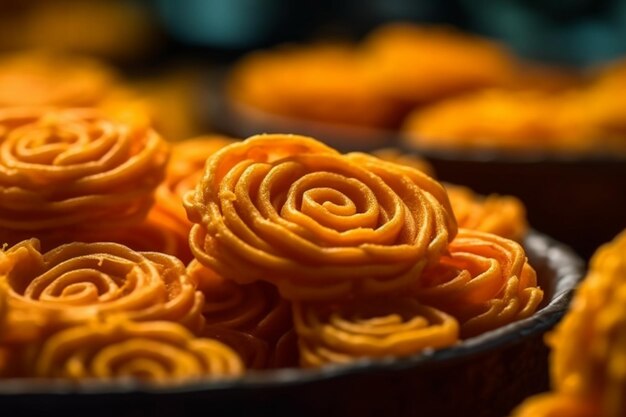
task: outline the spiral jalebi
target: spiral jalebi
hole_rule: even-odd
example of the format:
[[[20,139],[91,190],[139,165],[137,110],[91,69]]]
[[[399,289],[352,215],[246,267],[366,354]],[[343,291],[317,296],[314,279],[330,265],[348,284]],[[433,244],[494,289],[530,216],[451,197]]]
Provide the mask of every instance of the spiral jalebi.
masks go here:
[[[203,334],[220,340],[239,352],[244,359],[247,368],[261,369],[270,367],[274,349],[281,337],[293,328],[290,304],[280,297],[276,289],[268,283],[258,282],[247,284],[239,284],[231,280],[226,279],[193,260],[187,268],[189,276],[198,282],[198,288],[204,294],[205,302],[203,312],[206,324]]]
[[[522,202],[515,197],[493,194],[483,197],[475,194],[471,189],[456,185],[447,184],[446,189],[459,227],[474,230],[492,233],[505,238],[521,242],[526,234],[528,227],[525,208]]]
[[[42,378],[59,378],[75,380],[92,379],[111,379],[130,378],[153,382],[179,382],[192,379],[233,377],[243,373],[244,368],[237,354],[223,344],[215,340],[194,337],[188,330],[176,323],[159,321],[139,323],[117,318],[112,318],[103,322],[90,322],[59,331],[48,338],[35,355],[33,362],[33,375]]]
[[[456,225],[445,191],[441,185],[420,171],[363,154],[342,155],[314,139],[292,135],[260,135],[226,147],[209,158],[204,174],[196,189],[185,196],[185,205],[190,220],[195,223],[190,236],[190,247],[197,260],[225,278],[242,283],[264,280],[276,285],[285,298],[303,300],[325,300],[345,297],[351,294],[371,295],[392,292],[407,288],[418,278],[423,267],[436,262],[456,233]]]
[[[449,245],[449,255],[442,256],[438,264],[427,268],[423,273],[415,288],[418,299],[436,307],[456,317],[461,324],[461,333],[463,337],[470,337],[532,315],[538,307],[543,297],[543,291],[537,286],[536,273],[528,263],[524,250],[518,243],[492,234],[460,228],[458,235]]]
[[[188,236],[192,224],[188,219],[183,203],[183,197],[189,191],[195,188],[203,173],[206,160],[217,151],[225,146],[234,142],[231,138],[215,135],[209,135],[174,143],[171,148],[171,156],[166,171],[165,179],[157,188],[155,194],[155,205],[151,212],[158,212],[157,216],[170,218],[170,223],[175,226],[179,233]]]
[[[626,412],[626,312],[626,230],[611,242],[601,247],[591,259],[589,273],[577,291],[570,310],[554,332],[549,335],[548,341],[553,349],[551,360],[552,383],[557,391],[577,396],[589,398],[601,407],[603,417],[614,417],[623,416]]]
[[[5,268],[0,280],[5,280],[9,286],[8,301],[10,308],[15,311],[36,312],[45,317],[47,330],[53,330],[84,322],[92,318],[114,314],[125,314],[128,318],[139,321],[158,320],[176,321],[197,332],[203,325],[202,311],[203,296],[196,288],[196,282],[188,276],[182,263],[174,257],[154,252],[136,252],[122,245],[108,242],[92,243],[74,242],[60,246],[46,253],[41,253],[37,239],[30,239],[3,252]]]
[[[152,194],[163,175],[168,156],[167,144],[152,129],[140,129],[104,118],[98,111],[91,109],[54,110],[9,108],[0,110],[0,227],[8,230],[25,231],[44,231],[55,229],[79,228],[102,229],[135,223],[145,216],[153,201]]]
[[[435,308],[424,305],[409,297],[389,298],[364,299],[336,306],[324,305],[309,305],[297,302],[293,305],[295,327],[299,337],[301,364],[306,367],[318,367],[331,363],[347,363],[360,358],[377,358],[389,356],[406,356],[418,353],[428,348],[440,348],[453,345],[458,341],[458,323],[453,317]]]

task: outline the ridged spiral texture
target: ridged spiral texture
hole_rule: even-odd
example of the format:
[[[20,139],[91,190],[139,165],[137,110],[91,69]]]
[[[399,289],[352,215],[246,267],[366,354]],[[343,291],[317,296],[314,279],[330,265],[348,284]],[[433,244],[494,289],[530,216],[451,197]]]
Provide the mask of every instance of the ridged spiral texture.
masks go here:
[[[599,248],[591,259],[589,272],[576,293],[569,312],[553,333],[549,335],[548,341],[552,348],[551,365],[552,385],[559,391],[582,397],[587,397],[598,403],[602,410],[602,417],[625,416],[626,410],[626,231],[624,231],[611,242]]]
[[[113,70],[99,62],[83,57],[65,56],[42,52],[31,52],[10,55],[0,58],[0,107],[33,106],[50,106],[61,107],[94,106],[103,101],[115,85],[117,77]]]
[[[528,263],[524,250],[518,243],[492,234],[460,228],[459,233],[449,246],[449,255],[442,256],[438,264],[428,267],[423,273],[415,289],[418,300],[438,308],[456,317],[461,324],[461,333],[463,337],[470,337],[501,326],[530,316],[536,311],[543,297],[543,292],[537,285],[536,273]]]
[[[150,252],[136,252],[122,245],[113,243],[69,243],[42,254],[39,249],[39,243],[35,238],[21,243],[7,250],[5,256],[10,265],[6,274],[1,277],[7,281],[10,288],[8,296],[10,308],[20,311],[35,311],[45,316],[47,330],[65,327],[86,321],[94,317],[122,314],[131,319],[140,321],[157,320],[176,321],[197,332],[203,325],[202,312],[203,296],[196,288],[196,283],[187,275],[183,264],[172,256]]]
[[[264,280],[276,285],[284,298],[300,300],[327,300],[355,294],[368,295],[397,291],[410,286],[418,277],[423,267],[436,261],[456,232],[456,224],[444,189],[440,184],[419,171],[362,154],[342,155],[314,139],[293,135],[259,135],[221,149],[208,160],[204,174],[196,189],[185,196],[185,204],[190,220],[195,223],[190,236],[190,247],[197,260],[225,278],[242,283]]]
[[[293,328],[290,304],[279,296],[276,288],[266,282],[257,282],[249,284],[239,284],[231,280],[225,279],[196,261],[192,261],[187,269],[190,277],[198,282],[199,289],[204,294],[205,302],[203,312],[206,324],[202,334],[219,340],[232,347],[243,358],[247,368],[262,369],[270,367],[279,340]]]
[[[94,379],[116,379],[129,378],[158,383],[174,383],[192,379],[234,377],[243,373],[244,368],[237,354],[219,341],[202,338],[196,338],[188,330],[176,323],[160,321],[140,323],[114,318],[103,322],[92,322],[63,330],[53,335],[44,342],[34,361],[34,375],[43,378],[59,378],[75,380]]]
[[[9,108],[0,110],[0,229],[39,231],[52,229],[83,228],[109,228],[136,222],[145,216],[153,201],[152,193],[163,177],[168,155],[167,144],[151,128],[139,129],[104,118],[100,113],[91,109],[53,110]]]
[[[362,358],[375,358],[391,356],[405,356],[418,353],[428,348],[439,348],[455,344],[458,339],[458,322],[451,316],[437,309],[421,304],[414,299],[408,298],[390,298],[364,299],[336,306],[307,304],[296,302],[293,306],[295,327],[299,337],[301,365],[305,367],[318,367],[331,363],[346,363]]]
[[[520,200],[512,196],[504,196],[493,194],[484,197],[476,194],[469,188],[455,185],[446,185],[447,192],[459,227],[469,229],[492,233],[505,238],[521,242],[526,234],[528,229],[525,207]]]
[[[565,394],[552,393],[532,397],[526,401],[512,413],[511,417],[601,417],[602,415],[596,403],[587,399],[577,397]]]

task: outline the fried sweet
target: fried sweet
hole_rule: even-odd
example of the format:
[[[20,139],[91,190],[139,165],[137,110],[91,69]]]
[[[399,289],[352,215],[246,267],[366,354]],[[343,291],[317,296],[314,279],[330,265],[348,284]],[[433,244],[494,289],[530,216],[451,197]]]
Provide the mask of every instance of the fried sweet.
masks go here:
[[[18,231],[37,231],[110,228],[140,221],[146,214],[152,203],[152,193],[163,177],[168,155],[168,145],[151,129],[139,129],[104,118],[96,110],[80,109],[55,111],[12,108],[0,110],[0,228]]]
[[[203,335],[217,339],[230,346],[243,358],[247,368],[256,369],[263,369],[270,366],[274,350],[281,337],[293,328],[290,304],[280,297],[277,290],[270,283],[258,282],[243,285],[222,277],[194,260],[187,268],[189,275],[198,282],[199,289],[204,294],[205,302],[203,313],[206,323]]]
[[[530,150],[555,151],[571,153],[589,152],[597,145],[598,129],[588,121],[581,106],[584,102],[576,92],[557,95],[539,91],[522,91],[488,90],[453,98],[414,111],[407,117],[403,128],[408,145],[437,149],[490,149],[516,151]]]
[[[416,297],[421,301],[442,310],[458,319],[461,324],[461,335],[465,338],[477,335],[504,325],[530,316],[536,311],[543,297],[543,291],[537,286],[536,273],[528,263],[523,248],[516,242],[488,233],[465,229],[459,229],[458,236],[448,245],[449,254],[441,257],[438,264],[426,268],[415,287]]]
[[[589,273],[579,288],[573,301],[569,312],[547,340],[552,349],[551,364],[552,383],[556,390],[573,395],[590,398],[597,402],[602,411],[601,415],[605,417],[623,416],[626,412],[626,337],[626,231],[617,236],[612,242],[601,247],[591,259]]]
[[[459,227],[491,233],[520,243],[528,231],[528,226],[524,204],[517,197],[493,194],[486,196],[479,196],[470,189],[462,186],[446,184],[446,189]]]
[[[430,163],[426,160],[417,155],[405,153],[395,148],[383,148],[371,152],[373,156],[384,160],[402,165],[406,165],[422,172],[434,178],[435,178],[435,174],[434,169]]]
[[[82,323],[93,318],[115,314],[123,314],[130,319],[139,321],[162,320],[178,322],[197,332],[203,325],[202,312],[203,296],[196,288],[196,282],[188,276],[182,263],[174,257],[154,252],[136,252],[117,243],[83,243],[75,242],[60,246],[46,253],[40,253],[39,242],[32,238],[2,252],[2,272],[0,279],[9,285],[8,301],[12,311],[20,311],[26,314],[34,312],[45,318],[45,332]]]
[[[393,292],[409,287],[417,278],[425,265],[435,263],[456,231],[456,224],[444,189],[439,183],[417,170],[358,153],[343,155],[310,138],[292,135],[259,135],[220,150],[209,159],[202,179],[195,190],[186,195],[185,204],[190,220],[195,223],[190,236],[190,247],[197,260],[223,277],[244,284],[260,280],[276,284],[284,298],[303,300],[326,300],[345,297],[351,294],[370,295]]]
[[[70,107],[96,106],[104,100],[115,86],[117,77],[113,70],[99,62],[88,58],[72,56],[67,56],[43,52],[29,52],[5,56],[0,58],[0,107],[41,106]]]
[[[244,369],[240,359],[234,351],[218,341],[204,338],[196,338],[187,329],[176,323],[161,321],[138,323],[114,317],[103,322],[97,321],[86,323],[57,332],[47,339],[38,351],[33,361],[33,375],[42,378],[59,378],[80,381],[86,379],[102,379],[107,380],[129,378],[158,383],[175,383],[187,380],[206,378],[220,378],[233,377],[242,374]]]
[[[318,305],[297,302],[293,303],[294,322],[299,341],[301,365],[305,367],[318,367],[332,363],[346,363],[362,358],[377,358],[389,356],[406,356],[418,353],[428,348],[440,348],[457,343],[459,326],[453,317],[435,308],[424,305],[409,297],[388,298],[362,299],[357,301],[335,305],[326,304]]]
[[[489,40],[458,31],[450,27],[438,26],[418,26],[402,23],[396,23],[383,26],[371,33],[365,41],[363,47],[370,79],[382,93],[397,100],[410,103],[425,103],[470,90],[507,84],[514,74],[514,60],[503,47]]]
[[[399,115],[396,104],[380,95],[368,80],[361,66],[357,51],[353,47],[342,45],[314,45],[306,47],[285,47],[270,51],[256,52],[247,56],[235,66],[228,83],[228,93],[231,100],[269,113],[301,119],[331,123],[375,127],[387,127],[397,124]]]
[[[183,234],[188,235],[192,225],[188,218],[182,201],[185,193],[195,188],[203,173],[206,160],[217,151],[227,145],[234,143],[234,139],[217,135],[208,135],[172,144],[171,155],[167,168],[165,178],[156,190],[155,195],[156,202],[153,211],[159,212],[161,216],[170,217],[172,223],[177,225],[177,229]]]
[[[602,415],[596,404],[592,401],[574,396],[565,394],[550,393],[536,396],[524,402],[522,406],[517,408],[511,417],[600,417]]]

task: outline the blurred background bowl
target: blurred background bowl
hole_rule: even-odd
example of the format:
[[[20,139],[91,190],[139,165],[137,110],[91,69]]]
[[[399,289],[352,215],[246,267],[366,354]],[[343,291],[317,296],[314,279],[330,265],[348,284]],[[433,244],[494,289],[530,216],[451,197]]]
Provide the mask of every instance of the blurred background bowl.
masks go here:
[[[539,284],[545,291],[543,307],[531,317],[466,340],[452,347],[399,359],[390,358],[377,361],[363,360],[347,366],[332,366],[318,370],[290,369],[251,373],[239,379],[191,383],[167,387],[152,387],[130,382],[70,384],[60,381],[0,380],[0,408],[4,414],[14,417],[40,415],[133,417],[138,416],[181,416],[202,413],[223,416],[247,415],[275,417],[286,416],[369,417],[386,415],[435,417],[466,415],[481,417],[499,417],[505,415],[524,398],[548,388],[547,358],[548,350],[542,336],[558,322],[566,310],[574,289],[584,273],[584,263],[567,247],[537,232],[530,232],[524,243],[530,261],[537,272]]]

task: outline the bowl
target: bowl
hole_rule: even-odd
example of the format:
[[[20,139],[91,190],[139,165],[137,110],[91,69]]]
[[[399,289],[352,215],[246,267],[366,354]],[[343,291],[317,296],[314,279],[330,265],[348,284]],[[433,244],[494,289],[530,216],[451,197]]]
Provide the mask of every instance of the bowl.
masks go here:
[[[428,351],[406,358],[387,358],[380,360],[362,360],[349,365],[331,366],[315,370],[289,369],[250,373],[239,379],[216,381],[201,381],[170,386],[157,386],[128,381],[114,383],[96,382],[76,384],[60,381],[30,380],[0,380],[0,411],[10,417],[43,415],[84,416],[189,416],[202,414],[220,416],[322,416],[326,417],[413,416],[439,417],[464,415],[482,417],[500,417],[506,414],[525,397],[546,390],[548,386],[547,348],[543,342],[543,334],[555,325],[565,312],[575,287],[584,274],[584,263],[569,248],[540,233],[531,231],[524,242],[530,262],[537,271],[539,283],[545,291],[544,303],[538,312],[531,317],[466,340],[452,347],[434,351]]]

